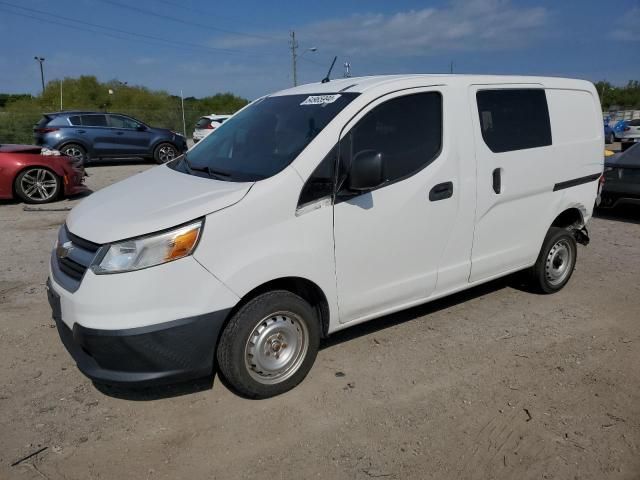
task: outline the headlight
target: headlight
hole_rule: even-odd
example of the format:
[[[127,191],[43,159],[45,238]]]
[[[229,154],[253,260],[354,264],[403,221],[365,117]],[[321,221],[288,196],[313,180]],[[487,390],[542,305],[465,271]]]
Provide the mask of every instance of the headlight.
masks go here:
[[[92,266],[93,273],[100,274],[119,273],[137,270],[165,263],[188,256],[194,251],[199,239],[203,221],[199,220],[192,223],[158,234],[131,239],[105,246],[108,249],[105,254],[98,256],[99,261]]]

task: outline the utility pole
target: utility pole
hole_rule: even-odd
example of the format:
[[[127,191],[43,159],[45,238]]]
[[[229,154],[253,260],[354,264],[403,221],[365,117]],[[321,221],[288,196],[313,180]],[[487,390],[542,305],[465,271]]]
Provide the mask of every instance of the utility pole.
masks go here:
[[[60,82],[60,111],[63,111],[63,79],[61,79]]]
[[[295,31],[292,30],[290,33],[291,40],[290,41],[292,60],[293,84],[293,86],[297,86],[297,52],[298,44],[295,38]]]
[[[182,89],[180,90],[181,102],[182,117],[183,127],[183,133],[186,139],[186,125],[185,120],[184,101],[183,91]]]
[[[46,58],[42,57],[35,56],[34,59],[39,62],[41,76],[42,88],[42,92],[44,95],[45,85],[43,69],[43,63],[45,59]]]

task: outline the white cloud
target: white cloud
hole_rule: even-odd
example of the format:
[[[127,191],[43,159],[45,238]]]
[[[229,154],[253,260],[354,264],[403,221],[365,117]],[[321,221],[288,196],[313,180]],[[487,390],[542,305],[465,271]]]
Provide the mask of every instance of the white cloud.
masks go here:
[[[634,7],[626,13],[624,15],[619,21],[617,26],[610,34],[612,39],[624,41],[640,41],[640,7]]]
[[[312,23],[297,29],[298,36],[306,45],[319,47],[324,51],[338,52],[348,55],[374,56],[379,54],[402,56],[430,55],[450,51],[478,51],[511,49],[523,47],[544,31],[549,19],[549,12],[544,7],[519,7],[512,5],[511,0],[451,0],[446,6],[405,11],[389,14],[366,13]],[[226,37],[217,42],[216,46],[235,47],[267,45],[270,41],[252,38],[242,39]]]

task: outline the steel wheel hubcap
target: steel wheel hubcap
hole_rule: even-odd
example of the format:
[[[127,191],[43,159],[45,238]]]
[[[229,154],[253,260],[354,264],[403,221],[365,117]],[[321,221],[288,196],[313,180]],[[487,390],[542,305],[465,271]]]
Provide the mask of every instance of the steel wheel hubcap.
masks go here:
[[[176,153],[175,149],[169,146],[164,146],[160,148],[159,153],[159,157],[162,162],[166,162],[171,160],[175,158],[176,154]]]
[[[305,358],[309,342],[309,334],[304,321],[297,314],[290,312],[277,312],[262,319],[255,327],[249,336],[245,349],[245,363],[248,371],[252,378],[263,384],[272,384],[281,382],[292,376],[299,368]]]
[[[25,195],[30,199],[40,201],[49,200],[57,193],[58,183],[54,175],[49,171],[45,169],[32,169],[25,173],[21,180],[21,188]]]
[[[554,244],[547,256],[545,267],[545,274],[547,279],[551,285],[557,285],[562,283],[570,273],[573,260],[573,251],[568,241],[563,239]]]

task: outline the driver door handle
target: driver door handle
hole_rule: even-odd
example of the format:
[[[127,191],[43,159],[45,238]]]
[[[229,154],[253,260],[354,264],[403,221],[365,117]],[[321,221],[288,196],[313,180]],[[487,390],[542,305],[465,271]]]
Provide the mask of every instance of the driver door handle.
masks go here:
[[[453,184],[450,180],[449,182],[444,182],[436,185],[430,190],[429,195],[429,201],[437,201],[446,199],[452,197],[453,193]]]

